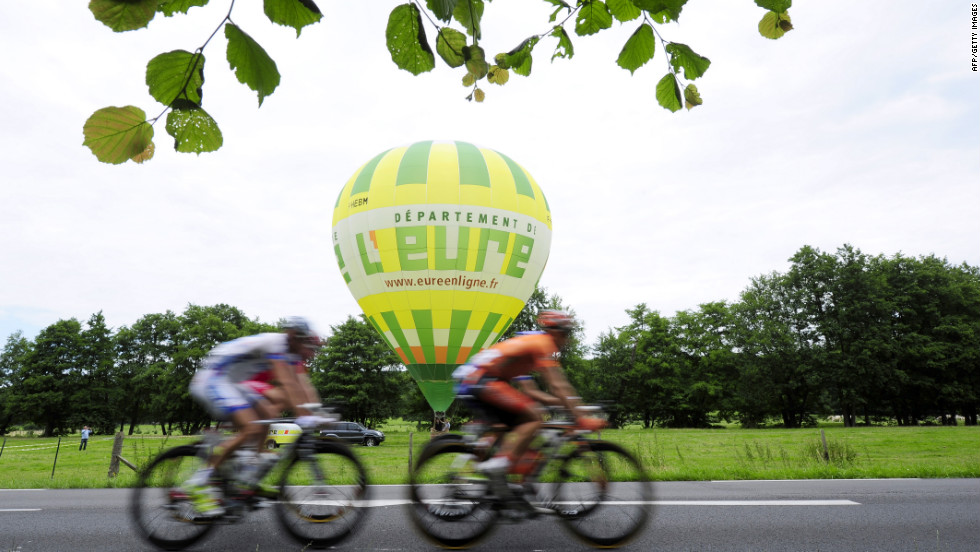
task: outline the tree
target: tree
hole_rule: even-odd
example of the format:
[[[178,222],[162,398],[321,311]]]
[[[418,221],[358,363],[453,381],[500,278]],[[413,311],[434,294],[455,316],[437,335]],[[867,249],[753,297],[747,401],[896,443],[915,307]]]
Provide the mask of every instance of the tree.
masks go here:
[[[732,391],[730,382],[736,379],[736,355],[732,347],[731,334],[734,322],[729,305],[724,302],[713,302],[701,305],[698,310],[678,312],[673,320],[674,339],[677,343],[683,366],[680,375],[684,383],[683,401],[677,412],[687,418],[685,425],[693,427],[707,427],[715,415],[726,417],[734,410],[731,399]]]
[[[870,414],[879,414],[878,407],[890,393],[888,388],[893,382],[892,353],[888,325],[893,308],[886,286],[880,257],[869,257],[846,243],[837,251],[831,284],[831,299],[821,324],[827,340],[827,381],[837,395],[837,410],[843,413],[846,425],[853,425],[856,414],[863,414],[866,423],[870,423]]]
[[[44,426],[44,436],[56,435],[68,428],[69,414],[72,410],[73,387],[80,381],[79,368],[82,350],[81,343],[81,324],[75,319],[61,320],[41,330],[34,342],[34,348],[26,355],[20,384],[14,395],[16,406],[26,419]]]
[[[600,335],[594,349],[594,357],[586,370],[570,371],[569,376],[573,384],[580,392],[585,402],[609,404],[613,408],[607,408],[608,422],[611,428],[617,428],[634,419],[640,410],[636,402],[637,398],[635,379],[631,371],[635,364],[635,343],[631,334],[627,331],[608,330]]]
[[[774,273],[754,278],[734,306],[735,320],[732,343],[740,353],[739,372],[734,393],[734,408],[743,427],[758,427],[771,415],[781,416],[784,427],[800,427],[814,411],[818,400],[822,375],[817,361],[819,343],[805,306],[804,293],[785,275]]]
[[[390,11],[386,31],[386,45],[396,66],[415,75],[434,70],[436,52],[447,66],[463,71],[462,84],[471,90],[466,99],[482,102],[485,94],[479,82],[504,86],[512,73],[530,77],[535,47],[551,41],[555,46],[551,58],[571,59],[575,53],[572,37],[592,36],[612,28],[613,22],[639,24],[623,46],[615,63],[632,74],[653,59],[659,46],[667,63],[667,72],[656,87],[656,101],[673,113],[685,106],[690,109],[702,103],[698,88],[691,82],[705,74],[711,62],[685,44],[665,39],[660,29],[666,24],[678,21],[687,0],[546,0],[555,7],[541,33],[532,35],[489,60],[481,43],[484,39],[482,21],[489,0],[425,0],[409,0]],[[228,41],[226,57],[238,80],[257,93],[259,104],[278,87],[281,78],[276,63],[263,48],[231,19],[236,1],[230,0],[227,14],[219,21],[214,32],[193,51],[175,50],[155,56],[147,65],[145,79],[151,95],[165,107],[159,115],[149,118],[139,106],[107,107],[97,110],[84,124],[85,143],[101,162],[119,164],[131,159],[139,164],[151,158],[155,151],[153,126],[166,114],[166,132],[174,138],[176,151],[196,154],[218,150],[224,142],[218,123],[203,109],[205,49],[221,29]],[[146,28],[158,13],[168,17],[189,12],[190,8],[208,4],[210,0],[92,0],[89,5],[94,17],[116,32]],[[264,0],[264,12],[271,23],[295,28],[298,37],[303,29],[320,21],[323,16],[313,0]],[[793,0],[754,0],[765,12],[757,28],[765,38],[777,39],[793,28],[788,12]],[[435,53],[425,32],[427,22],[434,33]]]
[[[23,416],[18,399],[27,359],[32,351],[33,346],[31,342],[24,338],[22,332],[18,331],[8,337],[0,357],[0,435],[6,434],[10,426],[22,420]]]
[[[81,332],[80,380],[73,392],[72,404],[73,408],[70,418],[72,428],[79,428],[83,425],[89,425],[98,433],[111,434],[115,426],[116,412],[123,396],[117,382],[115,360],[114,340],[103,315],[99,312],[91,316],[87,323],[87,328]]]
[[[592,360],[584,372],[572,371],[573,381],[587,401],[607,404],[610,425],[617,427],[634,420],[640,420],[647,429],[655,424],[676,425],[676,397],[682,393],[676,371],[678,354],[670,329],[670,321],[641,303],[634,308],[626,310],[631,323],[601,335]]]
[[[645,364],[638,362],[639,343],[649,332],[651,321],[659,318],[658,313],[651,313],[645,304],[640,304],[626,311],[630,319],[630,324],[601,334],[591,361],[584,370],[570,370],[573,382],[586,401],[607,405],[608,420],[611,427],[618,427],[635,420],[642,419],[646,428],[652,424],[651,407],[654,400],[650,393],[649,380],[643,376]]]
[[[400,361],[362,315],[359,319],[349,316],[345,322],[337,326],[331,326],[332,333],[322,350],[313,360],[310,371],[311,380],[323,399],[329,402],[340,401],[345,419],[373,426],[391,417],[402,415],[400,399],[406,380],[401,374]]]
[[[181,323],[172,311],[163,313],[147,314],[135,322],[131,328],[123,327],[118,330],[115,341],[117,358],[118,382],[123,392],[123,397],[117,414],[122,432],[125,422],[129,422],[129,434],[132,435],[137,424],[148,421],[159,422],[163,434],[169,433],[169,428],[164,424],[167,420],[167,403],[178,390],[170,389],[172,378],[168,377],[180,346]]]
[[[960,410],[971,425],[975,425],[980,404],[980,317],[980,282],[976,268],[966,266],[952,267],[944,260],[930,256],[917,259],[897,255],[884,263],[889,296],[894,307],[889,326],[895,354],[894,395],[891,399],[892,413],[901,425],[914,425],[927,416],[941,416],[946,423],[954,422],[953,411]]]

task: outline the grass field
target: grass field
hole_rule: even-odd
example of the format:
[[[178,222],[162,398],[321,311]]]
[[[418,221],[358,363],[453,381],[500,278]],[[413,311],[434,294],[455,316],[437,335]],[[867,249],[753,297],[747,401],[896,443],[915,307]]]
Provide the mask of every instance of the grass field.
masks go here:
[[[715,429],[699,430],[634,428],[602,431],[602,438],[618,443],[639,457],[653,480],[805,479],[826,478],[923,478],[980,477],[980,427],[869,427],[847,428],[832,425],[814,429]],[[0,488],[75,488],[128,487],[134,482],[134,472],[122,464],[118,477],[108,478],[113,436],[92,436],[86,451],[78,451],[79,436],[58,438],[6,437],[0,457]],[[407,481],[410,438],[415,455],[429,439],[429,433],[416,431],[413,423],[395,421],[381,427],[387,439],[380,447],[354,449],[368,469],[371,484],[401,484]],[[121,456],[140,467],[163,449],[195,441],[195,437],[166,437],[144,434],[125,437]],[[824,461],[821,429],[826,437],[830,461]]]

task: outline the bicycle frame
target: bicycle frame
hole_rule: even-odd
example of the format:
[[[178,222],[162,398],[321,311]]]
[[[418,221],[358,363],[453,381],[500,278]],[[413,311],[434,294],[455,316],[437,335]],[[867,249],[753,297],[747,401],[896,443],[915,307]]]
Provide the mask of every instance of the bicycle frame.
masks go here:
[[[243,506],[254,506],[253,496],[261,481],[279,466],[291,462],[294,456],[303,459],[307,458],[316,453],[315,441],[317,428],[312,425],[302,429],[300,436],[295,440],[283,447],[276,462],[262,464],[252,483],[247,487],[243,489],[240,482],[237,478],[237,470],[240,466],[231,458],[219,467],[218,473],[222,480],[221,488],[226,500],[233,507],[238,503],[244,502]],[[215,447],[219,446],[223,439],[215,441],[206,438],[197,445],[204,447],[205,459],[213,454]],[[256,420],[250,423],[266,426],[276,423],[291,422],[295,418],[281,418],[277,419],[264,419]],[[322,478],[323,474],[318,464],[312,463],[311,467],[316,471],[315,475]],[[256,449],[257,455],[260,449]]]
[[[525,456],[530,453],[539,453],[533,464],[525,473],[514,473],[510,474],[521,476],[525,482],[536,482],[546,466],[556,460],[561,460],[567,457],[568,453],[561,452],[569,443],[574,443],[580,448],[587,447],[587,442],[591,440],[587,435],[590,431],[577,429],[575,423],[569,420],[552,420],[544,422],[535,434],[533,439],[525,452]],[[510,428],[498,425],[487,428],[478,435],[471,435],[460,436],[463,441],[471,441],[475,450],[483,461],[493,456],[500,447],[504,438],[509,434]],[[487,445],[481,445],[481,441],[488,441]],[[538,442],[543,437],[544,443]],[[522,462],[524,457],[517,461]]]

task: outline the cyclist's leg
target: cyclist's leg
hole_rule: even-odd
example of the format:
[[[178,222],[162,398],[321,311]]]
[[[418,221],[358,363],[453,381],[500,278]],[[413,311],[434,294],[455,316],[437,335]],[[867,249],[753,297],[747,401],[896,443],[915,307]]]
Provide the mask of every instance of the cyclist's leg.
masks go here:
[[[230,412],[230,418],[237,431],[233,436],[222,443],[221,450],[213,460],[212,467],[218,467],[236,450],[250,441],[257,444],[261,442],[265,435],[265,426],[251,423],[260,418],[253,407],[245,405]]]
[[[480,392],[479,399],[496,409],[503,419],[511,428],[509,435],[502,444],[495,457],[505,457],[511,462],[516,462],[526,450],[541,426],[542,420],[537,408],[537,404],[534,400],[502,381],[493,381],[486,384]]]
[[[231,382],[224,376],[205,369],[194,376],[190,388],[191,395],[208,410],[212,417],[220,421],[231,421],[237,433],[231,438],[223,442],[220,448],[216,448],[216,452],[209,460],[208,465],[212,468],[219,466],[236,449],[249,439],[255,439],[256,429],[260,434],[264,428],[252,428],[250,422],[258,418],[246,393],[246,388]]]

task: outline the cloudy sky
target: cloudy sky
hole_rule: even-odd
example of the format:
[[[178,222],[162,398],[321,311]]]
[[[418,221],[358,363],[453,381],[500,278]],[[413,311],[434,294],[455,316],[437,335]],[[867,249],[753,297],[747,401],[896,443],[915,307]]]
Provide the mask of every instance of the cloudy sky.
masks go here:
[[[924,4],[907,0],[799,0],[790,11],[795,29],[777,42],[760,37],[755,26],[764,13],[750,0],[691,0],[677,23],[660,28],[665,39],[687,44],[713,63],[698,85],[705,105],[673,114],[656,105],[653,88],[666,71],[662,53],[632,76],[614,60],[636,21],[592,37],[574,38],[575,58],[549,63],[554,39],[538,44],[531,78],[513,75],[506,86],[487,85],[484,104],[467,103],[460,72],[443,66],[418,78],[395,68],[384,45],[387,14],[399,1],[318,2],[326,17],[297,38],[293,30],[267,23],[257,1],[237,2],[232,18],[274,57],[283,76],[279,88],[258,108],[257,95],[236,81],[225,60],[222,33],[206,48],[204,107],[223,128],[224,148],[201,156],[175,153],[161,123],[155,127],[157,156],[144,166],[100,164],[82,144],[83,121],[101,106],[137,105],[152,116],[163,110],[148,94],[143,79],[146,62],[158,53],[201,46],[227,11],[228,2],[216,0],[184,17],[155,19],[148,29],[118,35],[94,20],[84,3],[59,0],[2,0],[0,12],[0,340],[20,329],[28,338],[60,319],[86,320],[100,310],[115,329],[148,314],[226,302],[268,323],[287,315],[307,315],[322,333],[360,310],[343,283],[329,244],[333,204],[342,186],[361,164],[390,147],[431,139],[467,141],[505,153],[529,170],[549,199],[554,219],[553,249],[541,283],[579,313],[590,339],[628,321],[624,311],[642,302],[666,315],[717,300],[735,300],[753,276],[788,269],[788,258],[806,244],[831,253],[846,242],[869,254],[933,255],[980,266],[980,80],[971,59],[971,1],[951,0]],[[483,45],[489,54],[509,50],[527,36],[547,31],[550,5],[543,1],[496,0],[486,8]]]

